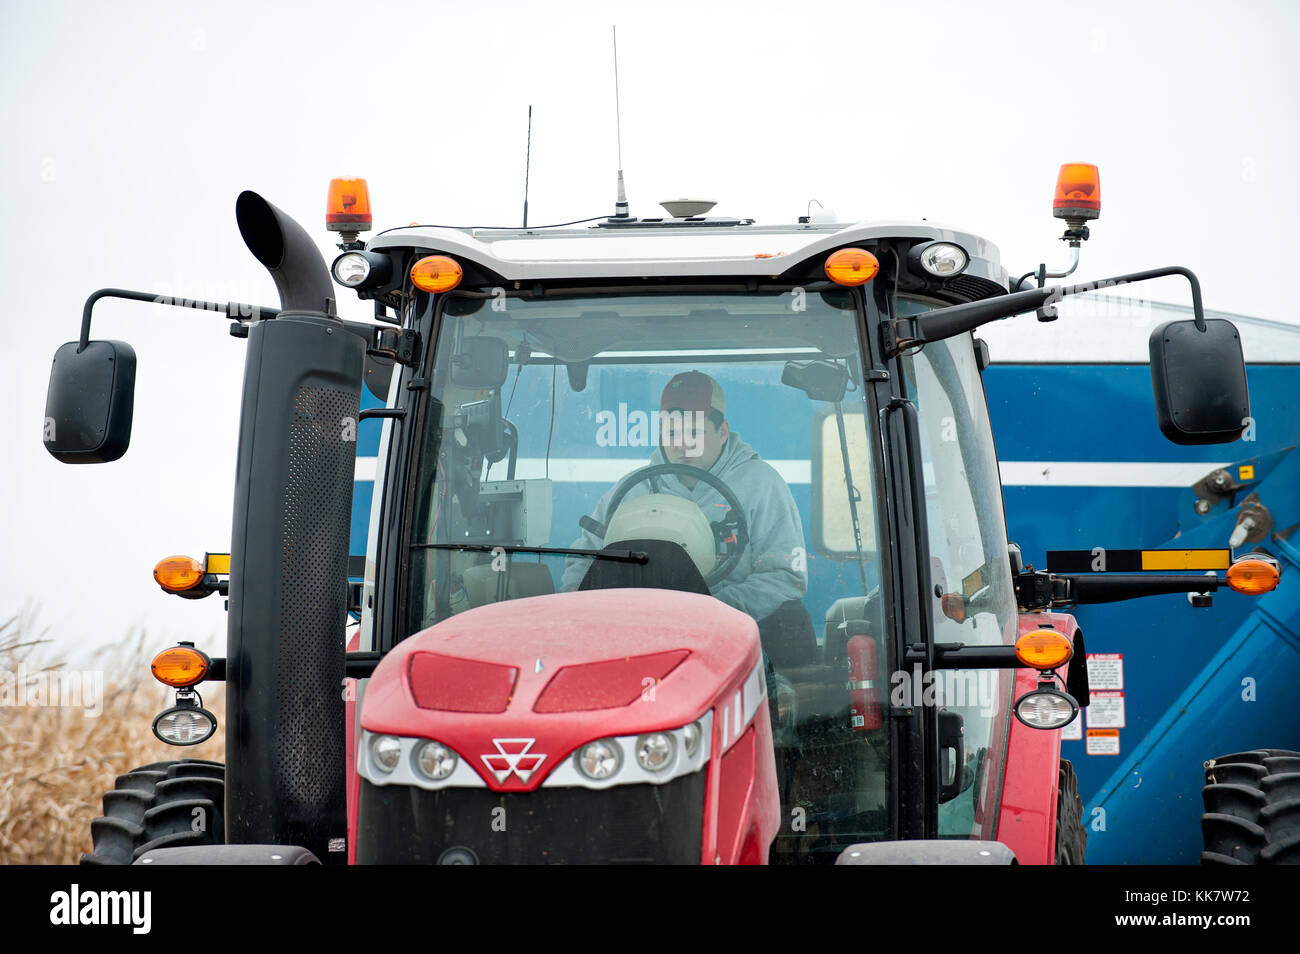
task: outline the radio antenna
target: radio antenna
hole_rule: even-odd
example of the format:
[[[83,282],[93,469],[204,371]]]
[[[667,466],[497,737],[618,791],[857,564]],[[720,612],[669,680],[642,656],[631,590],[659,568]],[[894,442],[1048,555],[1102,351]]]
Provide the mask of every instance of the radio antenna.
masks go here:
[[[528,114],[526,155],[525,178],[525,187],[523,209],[523,227],[527,229],[530,156],[531,142],[531,122],[532,106],[528,106]]]
[[[614,79],[615,83],[616,111],[616,129],[618,158],[617,193],[614,218],[629,218],[629,209],[624,187],[624,182],[621,155],[621,109],[619,97],[619,86],[616,26],[613,26]]]

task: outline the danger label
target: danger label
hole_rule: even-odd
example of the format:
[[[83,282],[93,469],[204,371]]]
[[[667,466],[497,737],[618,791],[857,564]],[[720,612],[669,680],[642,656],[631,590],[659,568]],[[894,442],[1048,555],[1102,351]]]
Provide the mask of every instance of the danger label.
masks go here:
[[[1062,728],[1061,733],[1061,737],[1062,741],[1078,741],[1083,739],[1083,714],[1081,710],[1080,712],[1069,724]]]
[[[1090,690],[1124,690],[1123,671],[1123,659],[1122,654],[1098,654],[1090,653],[1086,656]]]
[[[1090,692],[1090,703],[1087,709],[1087,720],[1089,727],[1116,729],[1125,728],[1125,710],[1124,693],[1119,691]]]
[[[1120,755],[1119,729],[1095,729],[1089,728],[1086,733],[1086,754],[1091,755]]]

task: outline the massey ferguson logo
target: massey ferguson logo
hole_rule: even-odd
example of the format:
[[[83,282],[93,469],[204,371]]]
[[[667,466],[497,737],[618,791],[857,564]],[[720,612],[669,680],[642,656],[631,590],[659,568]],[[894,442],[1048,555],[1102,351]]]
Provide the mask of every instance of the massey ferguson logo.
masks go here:
[[[492,739],[498,754],[488,754],[480,756],[484,763],[495,776],[499,783],[504,783],[512,773],[518,776],[521,782],[526,784],[532,775],[541,765],[547,756],[543,754],[530,754],[530,750],[535,743],[533,738]]]

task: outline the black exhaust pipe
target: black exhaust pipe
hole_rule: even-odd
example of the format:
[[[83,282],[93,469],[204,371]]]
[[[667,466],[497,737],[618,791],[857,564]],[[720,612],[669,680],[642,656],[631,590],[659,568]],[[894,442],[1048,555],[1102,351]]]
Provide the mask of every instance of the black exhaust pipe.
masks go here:
[[[329,272],[314,241],[300,224],[252,191],[243,191],[236,201],[236,217],[241,234],[249,250],[270,273],[279,292],[282,309],[308,311],[335,314],[333,286]]]
[[[268,268],[280,292],[283,311],[275,319],[253,322],[249,328],[237,466],[232,538],[226,684],[226,837],[229,844],[289,844],[305,847],[323,861],[345,861],[344,714],[342,692],[348,551],[358,415],[365,345],[332,314],[330,275],[314,243],[298,223],[252,192],[239,196],[236,217],[249,250]]]

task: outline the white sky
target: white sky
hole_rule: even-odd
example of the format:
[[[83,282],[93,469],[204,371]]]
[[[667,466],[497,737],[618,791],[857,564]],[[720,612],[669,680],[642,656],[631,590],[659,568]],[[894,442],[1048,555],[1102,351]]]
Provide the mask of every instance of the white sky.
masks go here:
[[[219,319],[196,312],[112,301],[97,307],[94,336],[128,339],[139,355],[134,434],[129,454],[114,464],[71,468],[50,458],[39,442],[50,360],[58,344],[76,337],[83,298],[102,285],[276,305],[273,283],[242,246],[232,214],[237,193],[251,187],[300,220],[331,254],[322,216],[327,180],[342,174],[368,177],[378,229],[408,223],[515,224],[521,212],[526,107],[534,105],[530,222],[540,224],[611,212],[616,161],[609,26],[619,25],[624,167],[633,214],[656,215],[658,199],[699,194],[720,200],[715,213],[791,222],[814,196],[845,219],[927,217],[986,235],[1000,246],[1007,268],[1021,272],[1062,255],[1049,205],[1057,167],[1066,160],[1100,164],[1104,208],[1077,276],[1082,280],[1178,262],[1201,276],[1207,307],[1297,321],[1289,290],[1300,201],[1294,178],[1300,123],[1300,7],[1286,3],[744,3],[327,3],[0,3],[0,186],[4,190],[0,253],[8,278],[2,327],[8,412],[0,418],[9,464],[0,471],[0,618],[33,606],[61,649],[100,645],[144,625],[156,646],[183,637],[220,650],[226,622],[218,597],[194,604],[162,595],[150,575],[160,556],[228,548],[243,347]],[[1172,282],[1143,289],[1155,299],[1187,301],[1185,286]],[[344,316],[366,318],[367,307],[343,298]]]

